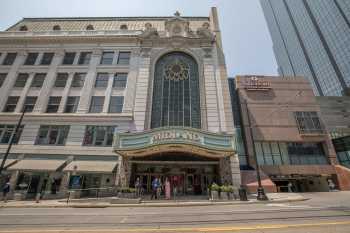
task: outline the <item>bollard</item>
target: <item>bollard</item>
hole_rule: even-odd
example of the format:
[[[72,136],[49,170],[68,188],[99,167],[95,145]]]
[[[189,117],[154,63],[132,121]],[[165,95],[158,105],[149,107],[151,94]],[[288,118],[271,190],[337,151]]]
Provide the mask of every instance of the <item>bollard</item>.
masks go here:
[[[240,186],[239,191],[240,202],[241,201],[248,201],[247,194],[247,193],[246,189],[242,186]]]

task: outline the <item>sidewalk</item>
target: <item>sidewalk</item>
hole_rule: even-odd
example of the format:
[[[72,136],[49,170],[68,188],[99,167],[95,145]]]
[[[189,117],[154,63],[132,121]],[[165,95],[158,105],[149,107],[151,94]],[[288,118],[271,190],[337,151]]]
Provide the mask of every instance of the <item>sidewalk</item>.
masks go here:
[[[32,200],[28,201],[13,201],[11,200],[6,203],[0,202],[0,208],[96,208],[119,207],[166,207],[197,206],[220,205],[242,205],[247,204],[270,203],[280,203],[301,201],[308,200],[303,195],[295,193],[268,193],[269,201],[260,202],[256,200],[255,196],[250,196],[249,201],[241,201],[237,200],[223,201],[197,200],[157,200],[153,201],[145,200],[138,204],[111,204],[109,199],[78,199],[82,202],[75,202],[79,200],[72,200],[67,205],[66,199],[54,200],[42,200],[38,203]]]

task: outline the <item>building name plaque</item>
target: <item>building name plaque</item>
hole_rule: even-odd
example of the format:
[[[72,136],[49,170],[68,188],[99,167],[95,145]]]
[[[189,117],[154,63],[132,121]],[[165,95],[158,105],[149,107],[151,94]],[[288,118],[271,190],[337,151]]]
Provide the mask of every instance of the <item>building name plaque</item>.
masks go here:
[[[248,90],[267,90],[271,89],[270,84],[270,82],[265,80],[259,79],[258,77],[254,76],[249,79],[246,79],[244,84],[244,88]]]

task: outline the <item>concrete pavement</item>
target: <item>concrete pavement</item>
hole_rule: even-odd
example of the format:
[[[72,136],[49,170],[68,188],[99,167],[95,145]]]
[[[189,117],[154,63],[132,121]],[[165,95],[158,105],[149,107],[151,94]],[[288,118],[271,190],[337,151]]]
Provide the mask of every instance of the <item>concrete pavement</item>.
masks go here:
[[[350,192],[338,192],[336,193],[324,193],[302,194],[311,199],[300,202],[269,202],[229,205],[186,206],[168,207],[146,207],[89,208],[0,208],[0,233],[10,232],[25,233],[49,232],[53,233],[60,232],[72,232],[76,233],[83,232],[96,232],[100,233],[119,232],[223,232],[270,233],[350,233]]]
[[[160,207],[183,206],[196,206],[219,205],[231,205],[252,204],[261,203],[252,195],[247,202],[243,202],[238,200],[222,201],[198,200],[159,200],[151,201],[147,200],[143,201],[139,204],[112,204],[108,201],[111,199],[88,199],[80,200],[82,199],[71,200],[68,204],[66,199],[58,200],[41,200],[38,204],[34,201],[13,201],[11,200],[6,203],[2,202],[0,204],[0,208],[59,208],[68,207],[95,208],[118,207]],[[303,201],[308,199],[301,194],[295,193],[272,193],[268,194],[269,199],[267,202],[279,203],[290,202]]]

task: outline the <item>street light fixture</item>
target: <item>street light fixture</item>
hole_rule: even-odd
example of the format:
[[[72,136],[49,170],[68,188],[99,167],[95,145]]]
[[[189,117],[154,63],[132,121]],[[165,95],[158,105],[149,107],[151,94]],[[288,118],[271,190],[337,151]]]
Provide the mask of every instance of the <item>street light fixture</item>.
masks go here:
[[[251,141],[252,141],[253,154],[256,166],[255,166],[257,177],[258,183],[257,196],[257,200],[261,201],[265,201],[269,199],[268,198],[262,185],[261,180],[260,170],[257,157],[254,140],[253,135],[253,131],[252,127],[253,127],[250,119],[250,115],[247,101],[245,101],[247,114],[247,118],[249,125],[250,133],[249,131]]]
[[[246,99],[245,101],[246,108],[247,114],[247,119],[249,124],[249,128],[250,132],[249,131],[251,142],[252,142],[253,154],[255,161],[256,166],[255,167],[257,174],[258,185],[257,194],[257,200],[264,201],[268,200],[268,198],[262,185],[261,182],[260,166],[258,163],[258,161],[255,146],[253,132],[253,127],[257,125],[252,125],[250,118],[249,110],[248,107],[248,103]],[[283,103],[285,106],[286,107],[296,98],[300,97],[303,91],[298,91],[295,96],[294,96],[289,100],[287,102]],[[273,111],[265,117],[267,118],[268,117],[277,111],[280,111],[284,106],[280,106],[274,111]]]

